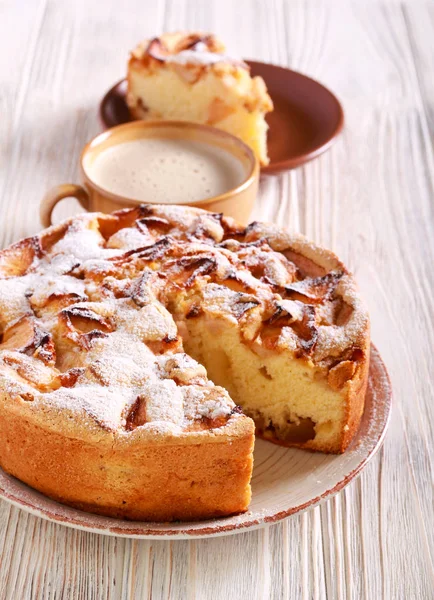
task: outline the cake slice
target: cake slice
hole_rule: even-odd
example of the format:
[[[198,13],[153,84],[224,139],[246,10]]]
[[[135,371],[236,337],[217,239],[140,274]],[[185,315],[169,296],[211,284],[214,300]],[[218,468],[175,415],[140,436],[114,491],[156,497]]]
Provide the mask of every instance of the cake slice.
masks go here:
[[[218,127],[240,138],[251,147],[263,165],[268,164],[266,114],[274,108],[262,77],[251,77],[248,66],[243,61],[233,59],[226,55],[224,46],[214,35],[208,34],[179,32],[162,36],[139,44],[131,54],[128,66],[128,88],[127,101],[134,118],[149,120],[167,119],[172,120],[186,120]]]

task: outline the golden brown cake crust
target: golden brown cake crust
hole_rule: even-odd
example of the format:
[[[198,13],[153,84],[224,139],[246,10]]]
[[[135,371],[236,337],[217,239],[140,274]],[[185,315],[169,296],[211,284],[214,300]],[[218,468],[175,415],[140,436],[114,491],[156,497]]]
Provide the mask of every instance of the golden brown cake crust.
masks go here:
[[[253,429],[248,419],[240,419],[219,436],[187,436],[172,440],[144,439],[140,435],[118,436],[103,431],[96,435],[82,435],[78,438],[70,437],[70,425],[65,423],[70,415],[49,414],[46,410],[38,420],[33,413],[27,415],[17,402],[2,407],[0,422],[0,463],[4,470],[53,499],[86,511],[113,517],[151,521],[195,520],[239,513],[250,503],[250,481],[252,465]]]
[[[227,322],[239,332],[240,342],[257,354],[284,355],[311,366],[330,389],[338,391],[346,410],[339,435],[329,446],[310,440],[289,445],[335,452],[343,451],[356,433],[363,409],[369,359],[369,320],[351,275],[333,253],[269,224],[253,223],[244,228],[224,216],[186,207],[146,205],[107,215],[86,213],[0,251],[0,464],[3,469],[51,497],[74,506],[105,515],[144,520],[200,519],[246,511],[249,502],[254,434],[254,422],[242,414],[223,389],[208,381],[204,368],[183,351],[183,325],[203,317]],[[282,444],[269,429],[265,437]]]

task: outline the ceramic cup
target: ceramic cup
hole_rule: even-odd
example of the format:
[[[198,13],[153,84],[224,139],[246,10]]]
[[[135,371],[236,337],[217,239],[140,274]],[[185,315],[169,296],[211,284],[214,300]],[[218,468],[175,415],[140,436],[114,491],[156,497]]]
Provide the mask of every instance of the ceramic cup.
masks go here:
[[[216,128],[183,121],[164,121],[152,122],[136,121],[114,127],[97,136],[84,147],[80,159],[81,185],[67,183],[56,186],[45,195],[40,205],[40,216],[43,227],[52,225],[52,212],[57,203],[65,198],[75,197],[85,210],[108,213],[116,210],[141,204],[144,201],[115,194],[97,185],[89,175],[86,168],[98,154],[123,142],[145,138],[184,139],[202,142],[220,147],[241,161],[245,172],[245,177],[241,184],[220,195],[200,200],[189,205],[215,212],[221,212],[236,219],[240,223],[247,223],[257,192],[259,173],[259,164],[251,149],[238,138]],[[152,198],[146,203],[153,204]],[[174,196],[176,201],[176,192],[174,188]]]

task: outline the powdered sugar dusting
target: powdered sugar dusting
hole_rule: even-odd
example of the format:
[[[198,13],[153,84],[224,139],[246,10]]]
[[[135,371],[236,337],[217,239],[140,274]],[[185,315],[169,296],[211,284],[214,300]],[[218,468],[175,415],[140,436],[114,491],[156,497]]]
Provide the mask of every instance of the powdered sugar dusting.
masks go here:
[[[98,423],[108,429],[116,431],[123,421],[123,415],[125,408],[135,401],[134,391],[124,387],[115,387],[110,389],[100,386],[94,386],[80,385],[70,389],[59,389],[44,395],[44,401],[57,408],[71,410],[81,412],[89,415]]]
[[[110,237],[107,244],[99,231],[95,215],[86,215],[70,221],[68,227],[62,224],[58,230],[63,236],[48,247],[41,257],[34,259],[28,272],[22,276],[0,279],[0,293],[1,325],[3,330],[26,315],[56,341],[57,364],[68,371],[63,375],[53,364],[43,365],[39,358],[45,354],[36,352],[38,340],[24,339],[30,350],[26,357],[13,352],[13,369],[4,362],[0,370],[2,388],[12,394],[32,394],[32,406],[37,407],[41,401],[55,409],[72,411],[88,417],[107,430],[118,431],[125,428],[127,415],[139,398],[146,408],[146,421],[141,426],[161,431],[180,432],[191,419],[202,419],[200,410],[184,412],[184,389],[188,388],[190,379],[207,387],[206,371],[191,358],[185,355],[177,338],[177,328],[171,315],[150,290],[136,303],[132,297],[117,297],[111,291],[98,292],[105,284],[101,276],[117,270],[112,259],[132,249],[152,244],[155,238],[134,228],[121,229]],[[103,302],[88,300],[88,291],[105,298]],[[8,355],[0,348],[0,360]],[[225,402],[232,408],[232,402],[225,396]],[[21,335],[31,336],[31,328]],[[68,382],[68,387],[62,386],[61,381]],[[31,355],[33,343],[35,354]],[[45,377],[42,381],[39,372]]]
[[[65,275],[63,277],[47,274],[49,275],[31,275],[22,279],[27,279],[28,283],[27,289],[27,293],[31,298],[32,303],[38,306],[43,304],[51,296],[63,296],[73,294],[79,297],[86,298],[85,287],[84,282],[76,278]]]
[[[27,290],[27,285],[25,281],[20,278],[6,279],[0,280],[0,324],[3,330],[8,325],[30,312],[30,306],[28,300],[25,295]]]
[[[128,250],[148,244],[152,243],[152,236],[145,235],[137,228],[126,228],[117,232],[111,236],[107,243],[107,247],[112,249],[117,248]]]
[[[221,62],[234,63],[238,63],[241,61],[237,61],[227,55],[215,53],[213,52],[193,50],[184,50],[179,53],[167,56],[165,60],[170,63],[174,63],[182,65],[201,65],[206,66],[215,64]]]
[[[155,379],[143,388],[144,397],[147,398],[146,405],[146,413],[148,422],[162,421],[165,422],[171,422],[175,424],[180,424],[184,421],[183,398],[181,390],[172,380],[159,380]]]

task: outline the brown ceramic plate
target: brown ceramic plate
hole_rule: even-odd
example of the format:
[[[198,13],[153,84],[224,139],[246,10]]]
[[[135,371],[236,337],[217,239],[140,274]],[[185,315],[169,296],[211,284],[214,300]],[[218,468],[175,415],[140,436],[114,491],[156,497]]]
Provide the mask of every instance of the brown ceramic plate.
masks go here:
[[[89,514],[54,502],[0,470],[0,497],[37,516],[78,529],[103,534],[134,538],[156,538],[175,539],[216,536],[242,532],[248,529],[255,529],[270,523],[275,523],[289,516],[312,507],[329,498],[348,484],[366,465],[380,447],[384,437],[389,419],[391,406],[391,388],[386,369],[377,350],[371,347],[371,362],[365,409],[360,429],[354,441],[343,455],[329,455],[285,448],[260,440],[256,440],[252,487],[253,493],[249,511],[238,516],[198,522],[158,523],[149,523],[120,520]]]
[[[343,109],[336,97],[325,87],[311,78],[286,68],[260,62],[248,61],[252,75],[261,75],[265,81],[274,105],[274,111],[266,118],[269,125],[268,142],[270,164],[262,169],[262,173],[273,173],[297,167],[313,159],[328,149],[342,129],[344,121]],[[126,94],[127,84],[125,79],[120,81],[109,90],[100,103],[100,117],[103,125],[107,128],[133,120],[126,103]]]

